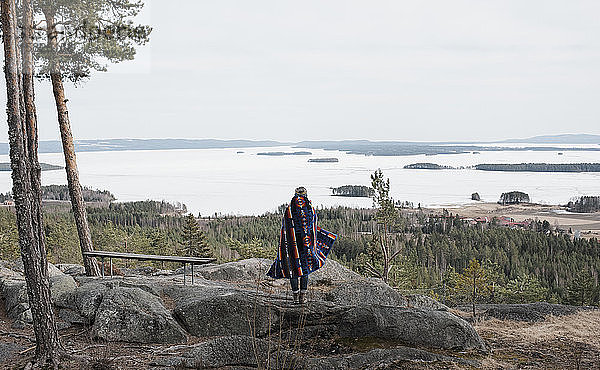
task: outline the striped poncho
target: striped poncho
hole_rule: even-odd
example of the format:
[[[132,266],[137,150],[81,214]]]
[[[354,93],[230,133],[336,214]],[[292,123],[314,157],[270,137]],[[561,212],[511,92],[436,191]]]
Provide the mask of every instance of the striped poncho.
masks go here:
[[[273,278],[292,278],[307,275],[323,266],[337,236],[317,226],[317,215],[309,200],[304,196],[296,195],[284,213],[277,256],[267,275]]]

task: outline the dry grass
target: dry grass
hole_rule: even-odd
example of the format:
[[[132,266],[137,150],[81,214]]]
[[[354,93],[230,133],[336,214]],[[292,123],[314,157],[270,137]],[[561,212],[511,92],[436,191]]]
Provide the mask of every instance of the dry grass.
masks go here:
[[[492,319],[484,320],[475,323],[475,328],[491,347],[491,355],[483,361],[483,368],[554,368],[577,369],[600,369],[600,311],[579,312],[578,314],[558,317],[550,316],[544,322],[532,323]]]
[[[574,315],[557,317],[553,316],[548,317],[544,322],[538,323],[532,323],[513,321],[505,321],[496,319],[492,319],[481,321],[475,324],[477,331],[482,334],[502,332],[504,338],[508,340],[523,341],[533,343],[553,340],[563,338],[568,338],[574,341],[586,343],[600,351],[600,311],[596,310],[594,311],[581,312]]]

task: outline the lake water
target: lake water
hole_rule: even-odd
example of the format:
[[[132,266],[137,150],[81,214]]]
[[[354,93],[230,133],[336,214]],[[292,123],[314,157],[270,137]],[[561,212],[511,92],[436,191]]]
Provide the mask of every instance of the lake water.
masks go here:
[[[452,166],[468,166],[481,163],[512,163],[535,162],[560,163],[600,162],[600,152],[566,151],[561,156],[556,152],[527,151],[523,152],[500,151],[450,155],[381,157],[345,154],[337,151],[311,150],[312,156],[256,156],[260,152],[305,150],[289,147],[268,148],[216,149],[148,151],[84,152],[77,154],[82,185],[109,190],[121,201],[152,199],[183,202],[194,214],[211,215],[215,213],[253,215],[275,210],[278,205],[288,202],[295,187],[302,185],[307,188],[314,205],[334,206],[339,205],[369,207],[373,204],[369,198],[347,198],[331,196],[331,187],[346,185],[370,185],[370,175],[379,167],[391,181],[391,194],[395,199],[431,207],[438,207],[471,203],[470,194],[478,191],[483,201],[497,201],[501,193],[514,190],[524,191],[530,195],[532,202],[551,204],[563,204],[573,197],[584,195],[600,195],[600,173],[533,173],[491,172],[471,170],[405,170],[404,165],[419,162],[429,162]],[[43,172],[42,184],[67,184],[64,170]],[[60,165],[64,164],[62,154],[40,154],[40,162]],[[9,172],[0,172],[0,192],[11,191],[12,184]],[[339,159],[339,163],[308,163],[308,158],[335,157]],[[6,154],[0,158],[3,162],[9,162]]]

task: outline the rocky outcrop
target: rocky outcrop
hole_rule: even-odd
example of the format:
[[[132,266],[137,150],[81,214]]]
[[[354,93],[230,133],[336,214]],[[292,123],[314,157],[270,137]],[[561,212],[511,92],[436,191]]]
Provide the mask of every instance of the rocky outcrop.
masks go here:
[[[343,318],[338,325],[338,332],[341,337],[356,338],[369,337],[393,340],[408,344],[434,348],[458,350],[468,350],[472,349],[485,350],[485,344],[471,325],[464,320],[446,311],[438,311],[380,306],[359,306],[345,312]]]
[[[27,289],[25,281],[21,272],[23,268],[21,260],[5,264],[11,266],[12,270],[0,266],[0,292],[5,301],[5,308],[8,316],[13,322],[13,327],[18,328],[22,328],[27,324],[32,324],[32,316],[28,300]],[[72,277],[66,275],[49,263],[49,272],[51,272],[50,283],[50,288],[51,298],[54,303],[62,296],[71,292],[75,289],[76,284]]]
[[[219,281],[252,283],[258,281],[266,280],[266,274],[270,266],[271,262],[270,260],[258,258],[252,258],[244,260],[226,263],[218,265],[214,264],[194,267],[195,269],[200,275],[206,279]]]
[[[352,368],[352,364],[394,363],[398,361],[446,361],[436,355],[409,348],[394,348],[324,358],[304,356],[282,350],[272,352],[279,340],[307,343],[318,339],[332,343],[340,339],[360,340],[367,338],[389,343],[447,350],[485,350],[485,345],[469,323],[447,311],[444,306],[425,296],[404,296],[378,279],[366,279],[331,260],[324,267],[311,275],[312,292],[308,303],[299,307],[291,303],[287,287],[281,290],[263,275],[271,264],[270,260],[254,259],[198,269],[194,286],[182,286],[181,275],[169,274],[162,276],[135,276],[102,279],[61,273],[51,278],[52,299],[61,325],[91,325],[93,337],[101,340],[144,343],[183,343],[189,335],[201,338],[215,338],[192,346],[185,346],[186,352],[174,357],[172,366],[203,367],[238,366],[280,367],[282,359],[298,368]],[[25,322],[28,310],[25,283],[21,275],[0,266],[0,285],[5,302],[18,322]],[[252,276],[260,276],[262,281],[252,283],[252,290],[247,285]],[[73,266],[60,266],[65,271],[77,271]],[[277,280],[284,285],[286,280]]]
[[[74,291],[67,295],[63,295],[56,301],[56,305],[61,308],[69,309],[81,316],[88,323],[93,323],[97,310],[101,303],[105,292],[108,290],[108,287],[98,282],[91,282],[78,287]]]
[[[171,368],[186,368],[195,369],[212,368],[245,367],[266,369],[283,368],[293,368],[289,362],[292,358],[289,352],[281,348],[277,348],[277,344],[273,343],[269,341],[248,336],[242,336],[235,335],[231,336],[226,336],[206,341],[193,346],[188,346],[180,349],[181,354],[155,362],[153,365]],[[288,360],[288,366],[284,366],[285,360]],[[280,356],[280,360],[278,361],[276,354]]]
[[[435,310],[448,311],[448,307],[447,306],[428,296],[422,295],[408,295],[404,297],[408,300],[408,307],[418,308],[431,310]]]
[[[95,337],[105,340],[144,343],[180,343],[186,341],[186,334],[172,317],[170,313],[165,308],[159,298],[138,288],[114,288],[105,293],[95,316],[93,327],[93,333]]]
[[[481,201],[480,195],[476,192],[471,194],[471,200],[477,201]]]
[[[365,278],[335,261],[331,259],[328,259],[323,267],[316,271],[310,274],[310,285],[329,285],[346,282],[364,280]]]
[[[437,354],[418,349],[407,347],[396,347],[398,348],[374,349],[366,352],[347,355],[326,357],[324,358],[303,358],[296,360],[297,368],[325,370],[333,369],[337,370],[373,368],[375,366],[382,369],[411,368],[410,364],[416,368],[422,368],[432,366],[435,368],[456,368],[458,364],[470,367],[480,367],[479,361],[467,360],[454,357]]]
[[[72,276],[63,274],[52,277],[49,279],[50,287],[51,299],[54,304],[59,301],[63,301],[68,298],[68,296],[74,292],[77,287],[76,283]]]
[[[209,280],[255,284],[266,280],[273,281],[266,275],[273,261],[268,259],[256,258],[252,258],[243,260],[221,264],[214,264],[195,267],[195,272],[204,278]],[[333,260],[328,260],[324,266],[310,275],[310,279],[311,285],[330,285],[341,282],[363,280],[364,278]],[[286,283],[285,279],[274,280],[284,285]],[[183,273],[183,268],[176,270],[176,273]],[[191,272],[188,266],[185,273]]]
[[[223,291],[214,291],[198,296],[177,304],[174,314],[177,319],[188,332],[195,336],[204,337],[228,335],[253,335],[261,337],[266,336],[275,320],[273,310],[258,296],[249,292],[233,290]]]
[[[22,262],[21,258],[19,258],[9,264],[11,265],[9,268],[18,273],[23,274],[24,270],[23,262]],[[62,275],[64,273],[54,265],[52,263],[48,263],[48,274],[49,278],[56,276]]]
[[[17,328],[21,328],[28,324],[32,323],[32,316],[28,301],[26,285],[24,280],[17,280],[7,279],[1,281],[1,292],[4,299],[5,308],[8,318],[13,321],[13,327]]]
[[[545,320],[548,315],[559,316],[570,315],[578,312],[579,308],[578,307],[555,304],[551,304],[544,302],[535,302],[537,303],[525,304],[506,304],[490,305],[485,312],[484,315],[502,320],[508,320],[534,322],[540,322]]]
[[[336,286],[326,294],[326,299],[329,301],[339,305],[349,306],[370,305],[376,304],[388,306],[394,306],[407,307],[408,301],[405,297],[379,279],[371,278],[353,282],[345,282]]]
[[[338,303],[319,301],[313,301],[301,307],[292,305],[282,295],[269,295],[244,291],[209,289],[200,294],[190,293],[182,296],[187,297],[176,302],[175,317],[189,333],[201,337],[207,337],[229,335],[249,335],[264,338],[275,333],[288,332],[289,335],[296,335],[300,331],[309,337],[315,333],[325,333],[330,337],[359,338],[368,337],[412,344],[433,348],[468,350],[485,348],[483,342],[471,325],[462,319],[448,312],[423,309],[401,307],[391,298],[385,301],[386,305],[377,304],[364,293],[368,290],[352,290],[348,288],[333,294],[332,298],[341,297],[345,291],[357,298],[351,306],[340,299]],[[375,300],[379,296],[384,297],[386,292],[395,293],[382,287],[380,291],[374,294]],[[402,296],[396,296],[401,303]]]
[[[85,267],[81,265],[77,264],[56,264],[56,266],[59,270],[68,275],[77,276],[81,276],[85,275]]]

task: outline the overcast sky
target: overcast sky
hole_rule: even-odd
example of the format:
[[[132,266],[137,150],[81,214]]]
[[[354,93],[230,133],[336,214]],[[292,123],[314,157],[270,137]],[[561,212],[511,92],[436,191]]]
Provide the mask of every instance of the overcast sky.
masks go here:
[[[371,139],[376,140],[482,140],[564,133],[600,133],[600,1],[529,0],[525,1],[445,0],[309,0],[299,1],[277,0],[151,0],[141,19],[154,28],[149,45],[139,50],[137,60],[109,67],[109,73],[99,73],[81,87],[68,89],[70,115],[76,138],[197,138],[301,140]],[[59,139],[50,86],[42,83],[37,88],[41,140]],[[7,142],[6,123],[0,133],[0,141]],[[5,89],[2,83],[3,99],[5,105]]]

